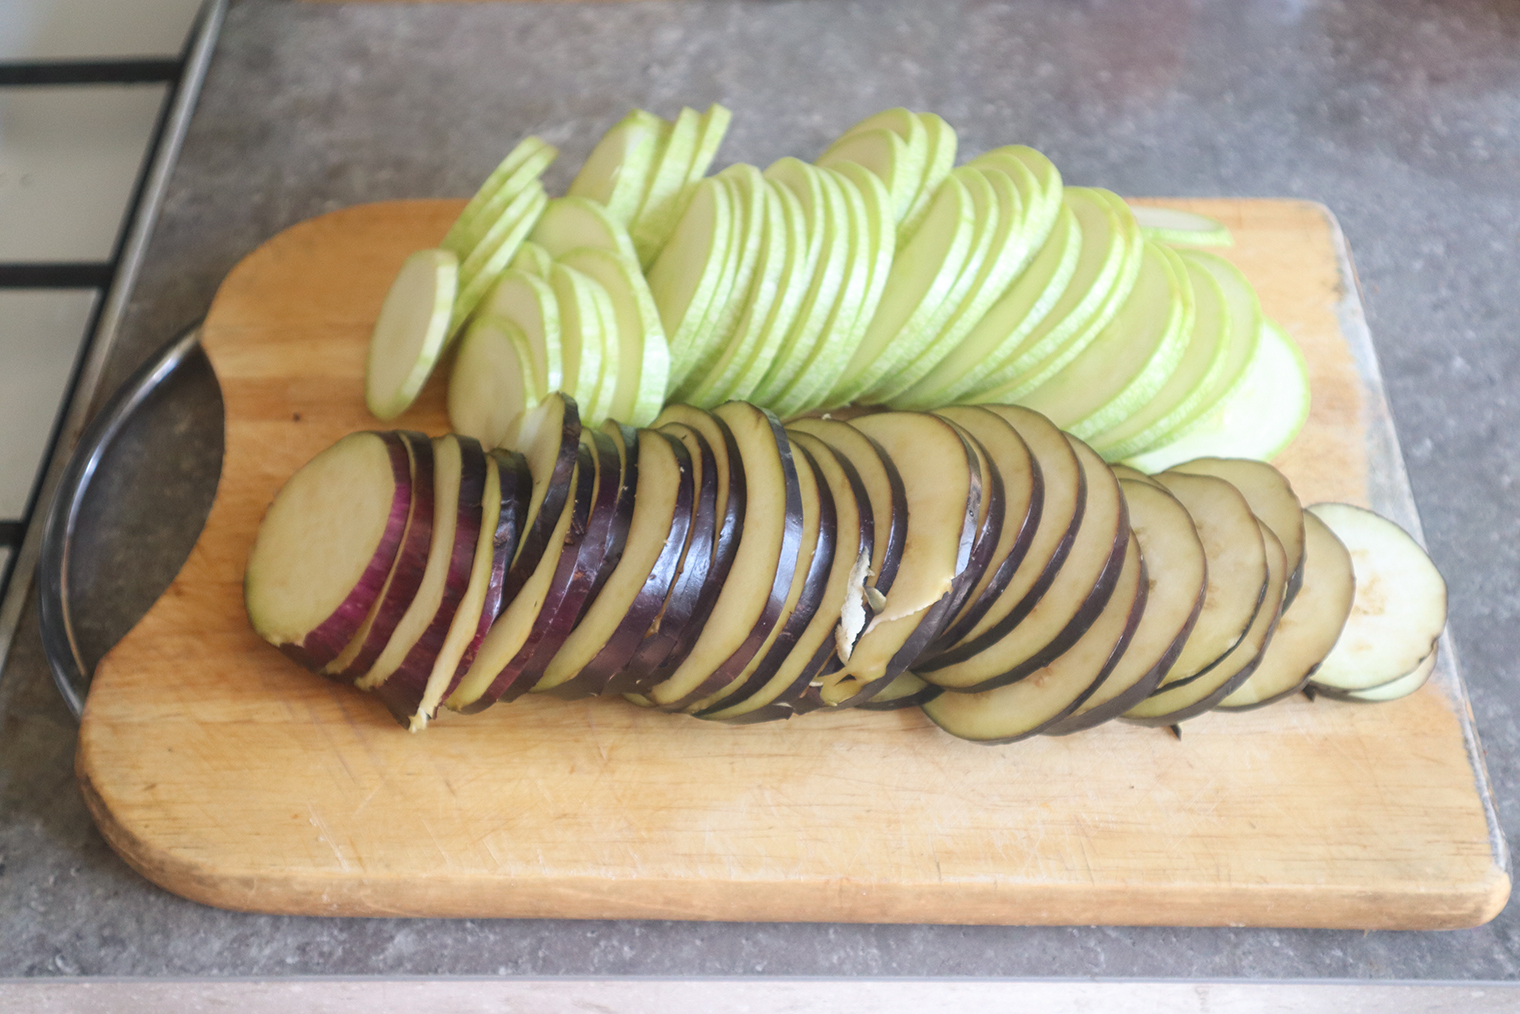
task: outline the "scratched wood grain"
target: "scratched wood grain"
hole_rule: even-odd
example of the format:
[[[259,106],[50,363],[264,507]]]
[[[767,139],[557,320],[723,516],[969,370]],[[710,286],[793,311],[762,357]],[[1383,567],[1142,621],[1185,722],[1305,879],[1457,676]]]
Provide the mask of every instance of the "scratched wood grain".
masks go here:
[[[1386,928],[1461,927],[1492,919],[1509,895],[1508,870],[1494,847],[1459,720],[1460,700],[1438,683],[1399,703],[1363,707],[1298,699],[1244,715],[1210,715],[1189,723],[1180,742],[1165,732],[1116,724],[1078,735],[989,749],[949,738],[916,713],[815,715],[779,725],[733,728],[645,712],[616,701],[523,701],[472,717],[448,715],[417,737],[402,731],[369,696],[307,675],[251,634],[239,591],[244,560],[264,507],[291,472],[342,434],[371,425],[360,400],[365,340],[389,280],[408,252],[439,240],[459,202],[421,201],[352,207],[290,228],[250,255],[224,281],[203,332],[226,402],[226,454],[217,498],[203,535],[171,589],[99,666],[82,725],[76,771],[97,822],[114,848],[148,879],[189,898],[232,909],[308,914],[989,923],[1260,925]],[[1258,285],[1266,309],[1303,344],[1316,395],[1309,425],[1280,461],[1304,498],[1365,499],[1364,397],[1335,310],[1345,296],[1331,219],[1314,204],[1255,200],[1170,202],[1225,219],[1239,240],[1228,253]],[[447,428],[437,383],[399,424],[437,433]]]

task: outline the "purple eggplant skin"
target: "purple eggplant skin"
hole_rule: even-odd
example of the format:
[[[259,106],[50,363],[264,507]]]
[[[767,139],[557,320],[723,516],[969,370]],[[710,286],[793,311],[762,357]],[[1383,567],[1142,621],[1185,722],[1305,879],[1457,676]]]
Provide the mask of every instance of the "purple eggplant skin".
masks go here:
[[[693,511],[672,580],[661,604],[640,634],[640,640],[631,655],[607,683],[604,693],[618,694],[642,691],[650,684],[654,670],[668,657],[678,642],[699,602],[713,564],[721,528],[717,498],[719,486],[716,457],[709,443],[701,432],[684,424],[670,424],[658,430],[682,445],[694,465]]]
[[[374,620],[357,655],[334,678],[343,682],[353,683],[367,673],[383,651],[397,625],[415,596],[425,573],[431,541],[435,501],[432,441],[424,434],[412,431],[400,431],[400,436],[407,446],[412,464],[412,509],[404,539]]]
[[[899,675],[913,666],[926,649],[955,615],[952,608],[953,584],[952,588],[924,613],[919,623],[885,666],[882,676],[862,684],[855,694],[833,707],[839,709],[858,706],[874,697]],[[967,570],[977,533],[977,519],[982,491],[980,470],[975,466],[975,455],[964,435],[957,427],[950,428],[960,440],[970,480],[955,564],[957,577]],[[877,444],[877,449],[885,458],[886,452]],[[944,426],[951,424],[939,420]]]
[[[723,720],[729,724],[754,724],[781,720],[825,706],[814,692],[810,700],[803,700],[812,684],[832,659],[835,648],[835,639],[831,636],[822,641],[791,685],[785,689],[771,702],[750,712]],[[789,430],[789,437],[797,447],[809,448],[818,454],[827,454],[839,465],[856,503],[860,522],[858,540],[854,547],[836,547],[836,552],[849,551],[853,561],[863,555],[872,558],[876,533],[875,518],[865,485],[858,471],[849,458],[812,434]]]
[[[837,506],[813,455],[804,447],[792,444],[794,456],[801,455],[803,467],[809,468],[814,475],[819,499],[819,531],[802,589],[791,613],[785,618],[781,629],[752,673],[740,687],[696,716],[701,718],[741,703],[764,688],[776,674],[816,612],[825,590],[833,563],[838,539]]]
[[[964,406],[943,414],[974,433],[982,426],[995,426],[1005,428],[1024,449],[1022,460],[1004,463],[1018,468],[1018,475],[1026,475],[1030,486],[1028,504],[1022,518],[1016,522],[1005,513],[1004,524],[1018,523],[1019,530],[1005,557],[990,562],[994,572],[979,597],[961,610],[925,653],[931,657],[953,646],[966,637],[997,601],[1026,557],[1042,518],[1044,505],[1044,476],[1038,459],[1028,447],[1022,435],[1004,418],[980,406]],[[1013,474],[999,466],[999,474],[1005,485],[1005,502],[1008,494],[1006,483],[1013,481]]]
[[[582,437],[590,442],[595,463],[596,482],[584,530],[573,547],[567,543],[527,641],[508,668],[520,665],[520,672],[498,700],[509,704],[533,688],[575,625],[601,571],[607,543],[617,512],[622,481],[620,456],[615,441],[603,431],[586,431]]]
[[[575,676],[545,693],[563,699],[579,699],[610,692],[610,683],[626,666],[662,607],[677,575],[677,571],[693,520],[695,489],[691,455],[685,444],[675,437],[653,430],[645,430],[647,438],[666,442],[677,460],[680,475],[671,522],[662,551],[620,622],[595,656]]]
[[[894,711],[918,706],[932,700],[945,692],[944,688],[925,683],[921,689],[913,693],[889,700],[881,701],[874,699],[856,705],[856,709],[872,711]]]
[[[1074,515],[1058,546],[1039,577],[1021,601],[1005,617],[972,640],[960,642],[954,647],[935,653],[920,660],[915,667],[915,671],[930,672],[972,657],[999,640],[1021,623],[1035,607],[1058,575],[1074,544],[1086,511],[1087,480],[1084,471],[1079,467],[1079,487]],[[1122,566],[1122,545],[1118,554]],[[1113,576],[1117,577],[1117,566]],[[1013,570],[1007,575],[1011,579]],[[1127,527],[1122,530],[1127,535]]]
[[[1054,734],[1055,729],[1098,689],[1122,657],[1139,625],[1144,609],[1148,579],[1141,560],[1142,571],[1135,601],[1129,611],[1125,627],[1116,645],[1099,671],[1084,690],[1057,715],[1035,727],[1014,735],[1002,738],[972,741],[981,745],[992,746],[1007,745],[1042,734]]]
[[[789,593],[800,553],[803,522],[803,507],[796,463],[785,430],[780,421],[771,411],[746,403],[730,402],[735,408],[729,411],[749,411],[763,414],[780,461],[785,488],[784,515],[780,553],[769,591],[759,616],[741,643],[714,671],[698,682],[692,690],[678,699],[662,706],[662,710],[679,711],[723,689],[741,675],[769,636],[779,619]]]
[[[567,500],[564,509],[572,512],[562,548],[557,559],[556,572],[550,583],[552,588],[561,585],[574,565],[580,546],[586,535],[595,491],[595,460],[591,449],[582,442],[577,453],[577,465],[574,472],[573,492]],[[474,714],[484,710],[503,698],[518,680],[543,634],[541,623],[544,614],[541,608],[526,642],[495,677],[481,697],[459,709],[465,714]]]
[[[1200,592],[1190,618],[1154,666],[1133,686],[1112,700],[1081,715],[1060,721],[1044,730],[1045,735],[1064,735],[1091,728],[1118,717],[1141,702],[1155,690],[1180,655],[1201,611],[1206,595],[1206,586]],[[1141,597],[1148,595],[1149,580],[1147,574],[1142,574]]]
[[[577,623],[595,600],[601,589],[616,568],[624,553],[633,516],[638,484],[638,469],[639,447],[638,431],[633,427],[609,420],[601,429],[616,442],[621,463],[621,481],[616,508],[607,536],[602,564],[589,595],[577,617]]]
[[[459,446],[461,466],[454,532],[442,598],[432,619],[393,673],[372,689],[400,724],[407,728],[424,695],[434,663],[443,645],[470,581],[482,519],[483,500],[487,475],[486,453],[477,439],[452,433],[447,439],[454,439]]]
[[[544,554],[550,550],[549,543],[567,499],[571,493],[582,427],[577,406],[573,398],[562,394],[555,396],[564,410],[557,431],[559,443],[555,462],[545,488],[545,495],[535,516],[527,518],[527,530],[519,541],[519,549],[509,568],[505,583],[504,600],[511,602],[536,569]]]
[[[306,669],[319,674],[338,656],[357,634],[378,599],[383,596],[387,579],[392,572],[402,547],[414,500],[411,457],[403,435],[392,430],[375,433],[385,445],[392,475],[393,489],[388,519],[380,543],[355,587],[332,613],[297,643],[287,643],[276,646],[281,652]]]
[[[503,449],[494,449],[488,453],[497,462],[500,488],[500,508],[492,543],[492,563],[479,624],[440,700],[447,699],[463,680],[490,628],[508,601],[504,596],[506,574],[522,533],[532,482],[526,459],[520,453]]]
[[[1004,480],[1001,472],[983,444],[963,428],[958,426],[963,440],[977,452],[986,469],[981,486],[981,494],[988,506],[986,517],[976,532],[967,560],[957,576],[950,592],[947,615],[952,619],[957,616],[992,562],[992,555],[1001,537],[1006,505]]]
[[[727,460],[727,488],[726,503],[716,521],[717,531],[707,572],[692,603],[676,601],[674,590],[661,619],[662,632],[667,632],[674,640],[668,654],[639,679],[637,691],[642,693],[668,678],[679,668],[700,635],[716,603],[737,554],[748,500],[747,477],[737,441],[728,425],[719,417],[688,406],[669,406],[665,411],[700,432],[704,429],[710,445],[715,436],[722,442]]]

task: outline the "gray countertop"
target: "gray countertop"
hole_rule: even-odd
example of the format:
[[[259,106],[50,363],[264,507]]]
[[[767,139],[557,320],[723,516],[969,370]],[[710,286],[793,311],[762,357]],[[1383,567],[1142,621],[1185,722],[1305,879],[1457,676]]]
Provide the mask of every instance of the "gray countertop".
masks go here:
[[[1366,306],[1431,552],[1451,584],[1451,620],[1506,830],[1520,826],[1520,748],[1513,660],[1520,651],[1520,517],[1513,477],[1520,458],[1520,342],[1520,7],[1494,0],[1322,2],[1307,0],[1104,2],[704,2],[311,5],[250,0],[231,9],[107,383],[111,387],[172,333],[203,314],[219,281],[241,256],[286,225],[344,205],[387,198],[468,194],[514,141],[534,131],[564,150],[548,181],[562,186],[596,138],[632,104],[669,114],[682,104],[726,103],[736,115],[719,163],[810,153],[861,116],[895,104],[938,111],[958,128],[964,152],[1020,141],[1049,153],[1068,180],[1137,195],[1293,196],[1323,201],[1339,216],[1357,260]],[[1482,929],[1444,933],[531,921],[327,920],[218,912],[164,893],[129,871],[96,833],[73,781],[74,724],[51,686],[30,610],[0,686],[0,975],[556,974],[1161,976],[1500,979],[1520,977],[1520,918],[1514,905]],[[178,379],[135,422],[88,507],[91,523],[76,579],[87,647],[97,657],[130,627],[174,574],[209,506],[220,448],[219,397],[203,361]]]

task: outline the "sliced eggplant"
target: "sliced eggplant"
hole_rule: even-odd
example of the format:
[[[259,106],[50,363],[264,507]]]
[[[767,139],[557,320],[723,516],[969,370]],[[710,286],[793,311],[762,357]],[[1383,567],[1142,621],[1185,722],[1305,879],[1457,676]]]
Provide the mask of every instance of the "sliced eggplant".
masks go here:
[[[962,663],[1015,628],[1032,611],[1059,574],[1071,551],[1086,514],[1089,480],[1073,446],[1062,432],[1041,415],[1015,406],[983,406],[1011,424],[1025,442],[1039,466],[1043,484],[1042,509],[1030,547],[975,622],[963,634],[955,634],[967,621],[958,622],[944,638],[945,643],[956,637],[953,645],[914,665],[915,673],[933,683],[939,681],[930,673]],[[986,591],[992,592],[999,587],[993,583]]]
[[[400,435],[407,447],[412,469],[413,503],[401,549],[384,587],[384,594],[355,637],[323,671],[340,681],[356,683],[367,676],[390,641],[421,585],[428,565],[435,517],[434,457],[432,444],[424,434],[405,430]]]
[[[631,503],[620,498],[624,486],[618,444],[606,433],[599,430],[582,432],[582,447],[589,450],[595,462],[595,486],[583,533],[561,552],[556,572],[549,584],[545,598],[526,641],[497,679],[506,683],[498,701],[510,702],[533,689],[587,606],[607,562],[607,549],[620,507],[631,511]],[[616,555],[621,556],[621,544]]]
[[[1246,635],[1263,602],[1269,578],[1267,553],[1260,534],[1261,527],[1242,494],[1230,482],[1212,476],[1172,473],[1155,476],[1189,511],[1206,552],[1209,583],[1202,612],[1177,662],[1163,679],[1163,686],[1180,685],[1198,677],[1226,657]]]
[[[1412,694],[1426,683],[1433,672],[1437,661],[1438,651],[1433,651],[1416,669],[1402,677],[1379,686],[1360,691],[1341,691],[1330,689],[1316,688],[1317,693],[1336,699],[1353,702],[1384,702],[1394,700]]]
[[[423,574],[385,646],[368,670],[354,682],[360,689],[375,689],[398,671],[413,649],[431,629],[441,638],[467,585],[470,559],[460,566],[456,560],[455,530],[458,522],[462,457],[459,442],[450,435],[430,441],[433,483],[433,515],[428,553]],[[473,552],[474,536],[472,531],[469,543],[460,549],[467,554]],[[420,683],[426,676],[413,670],[412,677]],[[421,685],[414,688],[420,700]],[[405,692],[395,700],[411,696]]]
[[[923,705],[944,693],[944,689],[928,683],[906,670],[870,699],[855,706],[863,710],[890,711]]]
[[[694,479],[690,453],[679,439],[649,428],[637,432],[638,490],[622,556],[583,616],[550,662],[534,690],[572,699],[601,693],[632,656],[663,605],[674,581],[693,517]]]
[[[672,673],[647,693],[653,704],[668,709],[681,709],[725,687],[743,671],[775,626],[791,586],[801,541],[803,507],[797,470],[785,432],[773,414],[747,403],[730,401],[711,413],[727,425],[735,441],[746,487],[745,518],[731,569],[723,581],[716,600],[697,637]]]
[[[975,524],[975,536],[970,549],[966,565],[955,579],[943,612],[948,622],[959,614],[988,572],[995,551],[999,544],[1006,517],[1005,485],[1001,472],[988,450],[974,434],[964,427],[942,415],[957,428],[971,452],[974,465],[979,475],[981,494]]]
[[[1204,549],[1190,515],[1178,501],[1157,484],[1120,479],[1129,509],[1130,523],[1146,564],[1147,586],[1144,614],[1123,656],[1101,684],[1071,715],[1044,731],[1048,734],[1065,734],[1092,727],[1119,716],[1152,693],[1180,653],[1202,609],[1207,585],[1207,569]]]
[[[662,668],[670,658],[684,657],[685,646],[694,641],[721,587],[721,577],[731,565],[737,545],[738,528],[729,522],[735,510],[742,516],[744,500],[742,474],[738,483],[730,482],[729,459],[737,461],[726,426],[719,429],[716,420],[702,412],[699,418],[693,413],[693,421],[717,435],[717,450],[697,426],[673,422],[663,424],[660,431],[682,442],[691,459],[694,484],[693,514],[669,592],[647,628],[633,655],[608,684],[604,692],[625,694],[646,688],[662,677]]]
[[[1299,692],[1333,647],[1351,611],[1356,587],[1351,556],[1327,526],[1310,512],[1303,516],[1305,531],[1305,558],[1302,590],[1287,606],[1261,661],[1250,677],[1218,705],[1221,710],[1242,710],[1262,706]]]
[[[424,693],[409,722],[410,731],[421,731],[434,716],[443,699],[450,695],[463,678],[491,625],[501,610],[505,576],[520,536],[532,482],[523,455],[495,448],[487,456],[487,478],[483,495],[482,516],[470,582],[435,662]]]
[[[513,596],[503,598],[506,604],[491,626],[463,678],[444,702],[452,710],[474,713],[489,707],[508,689],[520,670],[508,672],[508,667],[518,655],[532,633],[564,554],[573,555],[584,537],[595,490],[595,465],[589,447],[578,445],[571,481],[571,489],[548,540],[549,544],[562,548],[556,553],[542,553],[537,566]]]
[[[1251,459],[1206,457],[1172,466],[1168,471],[1215,476],[1231,483],[1241,492],[1254,514],[1272,530],[1282,544],[1288,561],[1289,574],[1285,596],[1285,607],[1292,602],[1302,584],[1306,553],[1305,523],[1301,504],[1286,476],[1268,463]]]
[[[1355,597],[1342,634],[1311,679],[1315,685],[1350,691],[1371,689],[1410,672],[1432,652],[1446,621],[1447,593],[1445,582],[1424,549],[1398,525],[1368,510],[1345,504],[1321,503],[1308,508],[1335,533],[1350,554],[1355,575]]]
[[[1117,480],[1104,462],[1079,439],[1068,437],[1086,475],[1086,504],[1080,528],[1073,539],[1071,550],[1046,591],[1016,626],[963,660],[942,667],[937,659],[914,668],[916,674],[933,683],[962,693],[988,690],[1023,679],[1042,669],[1074,645],[1101,614],[1118,583],[1131,533],[1126,504]]]
[[[1148,484],[1154,487],[1165,490],[1165,486],[1150,475],[1128,465],[1120,463],[1110,463],[1110,468],[1121,481],[1129,480]]]
[[[506,578],[504,597],[509,601],[514,600],[528,578],[535,573],[552,542],[552,533],[557,526],[572,488],[571,478],[576,465],[581,429],[579,411],[574,400],[562,393],[552,393],[538,406],[523,415],[509,431],[504,444],[521,452],[526,458],[533,485],[528,502],[525,530]]]
[[[1150,696],[1125,713],[1124,718],[1144,725],[1171,726],[1211,710],[1248,679],[1260,663],[1274,633],[1281,610],[1282,597],[1286,582],[1287,560],[1280,542],[1265,524],[1258,522],[1268,568],[1268,578],[1262,605],[1245,635],[1220,662],[1194,680],[1169,686],[1164,684]]]
[[[1040,465],[1017,430],[1005,418],[980,406],[951,406],[935,413],[953,421],[975,437],[987,452],[1001,480],[1004,504],[1002,527],[990,559],[951,622],[929,650],[930,654],[956,643],[970,631],[996,602],[1031,548],[1043,511],[1044,485]],[[1076,472],[1075,457],[1063,439],[1060,445]]]
[[[945,692],[922,705],[925,714],[944,730],[961,738],[989,744],[1009,743],[1039,733],[1073,712],[1104,680],[1121,659],[1144,614],[1148,582],[1138,540],[1127,528],[1119,578],[1098,616],[1070,648],[1022,680],[985,691],[973,693]]]
[[[243,576],[245,605],[255,631],[294,660],[315,672],[324,669],[355,637],[383,596],[385,585],[400,552],[413,503],[412,470],[406,444],[398,433],[354,433],[317,455],[285,483],[264,515]]]
[[[858,478],[865,492],[865,505],[871,516],[874,528],[872,548],[867,564],[860,566],[861,556],[856,559],[857,578],[841,607],[841,617],[836,638],[836,657],[847,654],[875,612],[865,600],[866,589],[871,588],[883,596],[890,592],[900,565],[908,531],[908,501],[903,478],[895,463],[878,444],[847,423],[830,419],[799,419],[792,422],[791,429],[813,435],[831,448]],[[837,658],[829,664],[830,671],[837,671],[839,662]],[[826,706],[819,697],[813,704]]]
[[[870,698],[914,662],[947,621],[954,583],[967,567],[976,533],[976,519],[982,492],[971,449],[957,429],[947,421],[931,415],[908,412],[888,412],[857,417],[849,423],[872,440],[897,467],[903,479],[908,509],[908,534],[891,590],[879,590],[884,597],[838,672],[826,675],[819,692],[825,704],[843,708]]]
[[[812,685],[813,679],[834,656],[838,619],[849,588],[849,577],[859,559],[871,560],[876,532],[872,507],[863,481],[851,461],[813,435],[797,430],[787,431],[794,447],[809,455],[833,505],[836,521],[835,549],[823,592],[806,626],[766,686],[745,700],[702,714],[702,718],[739,724],[780,720],[824,705]]]
[[[432,615],[392,673],[376,686],[376,693],[399,723],[410,728],[421,726],[416,721],[430,685],[450,679],[454,669],[439,657],[474,578],[476,553],[481,540],[487,473],[487,455],[477,439],[452,434],[435,439],[435,479],[439,486],[452,482],[452,519],[441,518],[434,528],[434,546],[430,558],[429,576],[438,583],[437,596],[426,577],[415,601],[432,607]],[[441,487],[435,501],[440,511],[448,511],[450,498]],[[434,577],[432,556],[437,556],[441,567]],[[439,545],[447,538],[448,546]]]
[[[812,453],[793,444],[793,450],[803,506],[801,542],[792,582],[778,622],[744,671],[728,686],[712,697],[689,707],[688,711],[703,717],[744,705],[772,685],[781,666],[812,619],[822,598],[833,563],[838,533],[836,511],[833,497]],[[849,547],[853,550],[858,540],[853,532]]]

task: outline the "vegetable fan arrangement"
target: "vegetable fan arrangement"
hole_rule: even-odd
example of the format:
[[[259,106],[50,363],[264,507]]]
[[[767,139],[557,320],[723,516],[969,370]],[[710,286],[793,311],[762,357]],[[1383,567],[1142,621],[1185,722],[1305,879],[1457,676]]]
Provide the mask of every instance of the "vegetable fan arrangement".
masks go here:
[[[245,594],[254,629],[309,669],[375,692],[402,723],[417,731],[443,707],[470,712],[532,692],[571,698],[613,693],[641,706],[743,724],[827,709],[920,707],[947,732],[984,743],[1077,731],[1115,717],[1170,726],[1208,710],[1253,708],[1312,686],[1350,700],[1386,700],[1416,690],[1430,673],[1445,617],[1445,585],[1422,549],[1397,526],[1361,508],[1325,503],[1303,510],[1286,479],[1264,461],[1294,437],[1308,411],[1303,358],[1235,267],[1199,246],[1230,241],[1222,225],[1192,215],[1132,208],[1107,191],[1063,186],[1056,168],[1029,147],[999,148],[955,169],[955,132],[936,116],[892,109],[851,128],[812,165],[786,157],[763,171],[739,164],[707,177],[729,115],[716,107],[668,122],[637,110],[602,138],[564,198],[548,199],[539,178],[556,152],[532,137],[510,153],[436,249],[417,252],[404,264],[376,322],[366,381],[369,407],[383,420],[403,413],[449,350],[451,435],[364,431],[345,438],[298,471],[270,505],[247,565]]]

